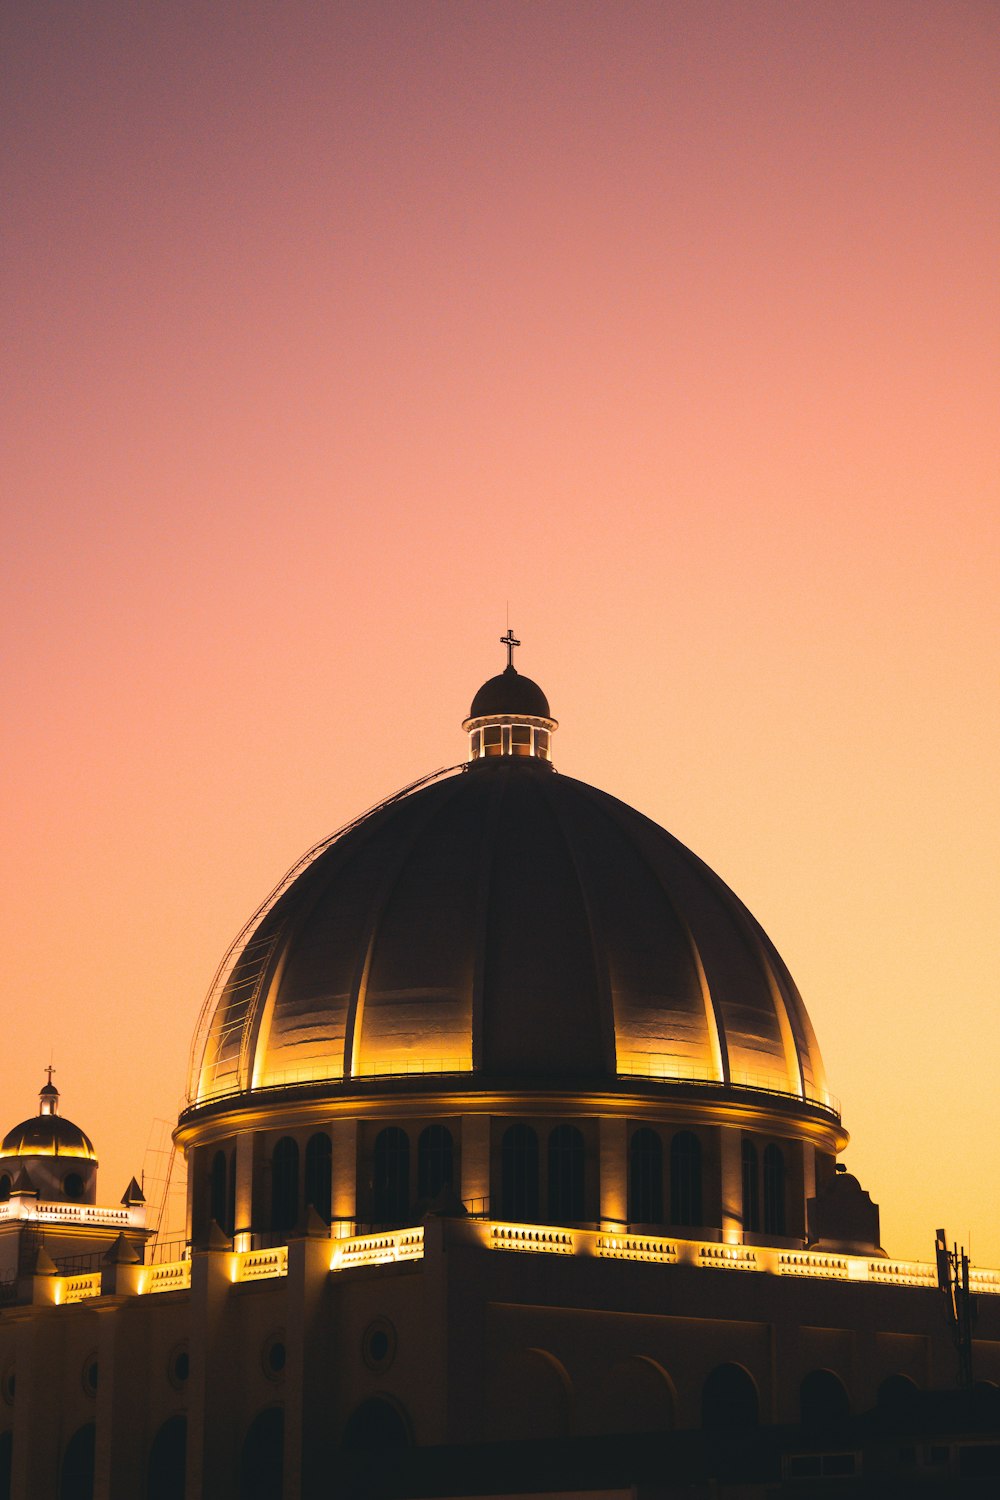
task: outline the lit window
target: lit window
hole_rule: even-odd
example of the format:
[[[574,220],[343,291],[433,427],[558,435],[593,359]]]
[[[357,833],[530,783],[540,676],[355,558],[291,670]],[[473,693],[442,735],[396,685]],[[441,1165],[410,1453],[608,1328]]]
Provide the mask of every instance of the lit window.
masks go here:
[[[531,730],[529,726],[514,725],[511,730],[511,742],[512,754],[516,756],[531,756]]]
[[[536,753],[540,758],[548,759],[550,751],[550,739],[549,732],[538,728],[535,732]]]
[[[502,752],[501,726],[488,726],[483,731],[483,753],[487,756],[499,756]]]

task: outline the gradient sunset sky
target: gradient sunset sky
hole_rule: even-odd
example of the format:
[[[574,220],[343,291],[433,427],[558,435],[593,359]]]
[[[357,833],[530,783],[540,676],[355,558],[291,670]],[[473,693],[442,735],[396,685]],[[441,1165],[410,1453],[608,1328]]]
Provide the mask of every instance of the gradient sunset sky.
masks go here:
[[[1000,1266],[998,643],[1000,384],[1000,8],[991,0],[768,3],[142,3],[34,0],[0,9],[3,300],[3,1032],[0,1129],[31,1113],[51,1054],[66,1113],[93,1135],[101,1161],[101,1201],[115,1201],[142,1162],[154,1119],[176,1119],[199,1005],[228,941],[302,850],[405,782],[465,756],[460,722],[479,683],[502,666],[508,600],[522,670],[540,680],[560,721],[555,764],[634,803],[706,858],[761,920],[799,983],[853,1138],[844,1158],[882,1208],[883,1243],[892,1255],[929,1258],[936,1224],[968,1243],[978,1264]]]

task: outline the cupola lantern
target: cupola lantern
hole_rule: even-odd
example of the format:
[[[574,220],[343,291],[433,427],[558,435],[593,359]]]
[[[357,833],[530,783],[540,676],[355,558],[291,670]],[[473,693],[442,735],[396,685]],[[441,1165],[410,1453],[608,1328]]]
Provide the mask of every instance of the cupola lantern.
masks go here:
[[[519,673],[513,664],[513,652],[520,644],[510,627],[500,640],[507,650],[508,661],[505,670],[487,681],[476,694],[462,728],[469,734],[469,761],[505,756],[532,757],[551,764],[551,735],[559,725],[551,715],[546,696],[535,682]]]

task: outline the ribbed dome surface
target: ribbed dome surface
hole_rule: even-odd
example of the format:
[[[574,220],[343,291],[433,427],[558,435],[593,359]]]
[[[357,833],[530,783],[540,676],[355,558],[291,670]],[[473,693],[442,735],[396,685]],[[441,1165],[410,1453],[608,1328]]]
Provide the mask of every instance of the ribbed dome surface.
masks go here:
[[[195,1103],[240,1090],[318,1080],[422,1072],[475,1070],[478,1079],[538,1078],[600,1081],[622,1073],[760,1087],[825,1101],[825,1080],[816,1040],[795,984],[765,933],[729,888],[697,857],[659,826],[611,796],[531,761],[507,758],[472,765],[373,812],[319,852],[245,936],[211,998],[192,1056],[191,1099]]]
[[[17,1125],[4,1137],[0,1151],[1,1156],[56,1155],[78,1157],[96,1160],[96,1154],[92,1143],[85,1133],[71,1121],[56,1114],[42,1114],[30,1118]]]
[[[523,714],[533,717],[550,718],[550,711],[548,701],[542,689],[531,679],[519,673],[513,666],[509,666],[504,671],[485,682],[475,695],[470,709],[469,718],[473,719],[492,715]]]

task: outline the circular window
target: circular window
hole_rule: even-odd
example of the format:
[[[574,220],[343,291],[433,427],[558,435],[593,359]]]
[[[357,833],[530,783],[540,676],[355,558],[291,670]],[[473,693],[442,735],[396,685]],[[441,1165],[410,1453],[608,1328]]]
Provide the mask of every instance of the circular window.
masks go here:
[[[282,1375],[286,1364],[287,1353],[283,1334],[279,1332],[271,1335],[264,1343],[261,1353],[261,1361],[265,1375],[272,1379],[276,1379]]]
[[[77,1172],[69,1172],[63,1180],[63,1190],[67,1197],[74,1200],[84,1197],[84,1182],[82,1176]]]
[[[368,1325],[363,1336],[362,1345],[363,1359],[370,1369],[380,1371],[387,1369],[392,1362],[396,1351],[396,1332],[391,1322],[384,1318],[377,1318]]]
[[[85,1393],[90,1396],[95,1396],[98,1388],[99,1368],[96,1352],[89,1355],[83,1363],[81,1374],[81,1382]]]
[[[6,1368],[0,1381],[0,1395],[5,1403],[10,1406],[14,1404],[16,1388],[15,1366],[11,1363]]]
[[[190,1360],[187,1344],[182,1344],[175,1347],[171,1352],[168,1358],[167,1368],[168,1378],[175,1389],[182,1389],[189,1377],[190,1371]]]

